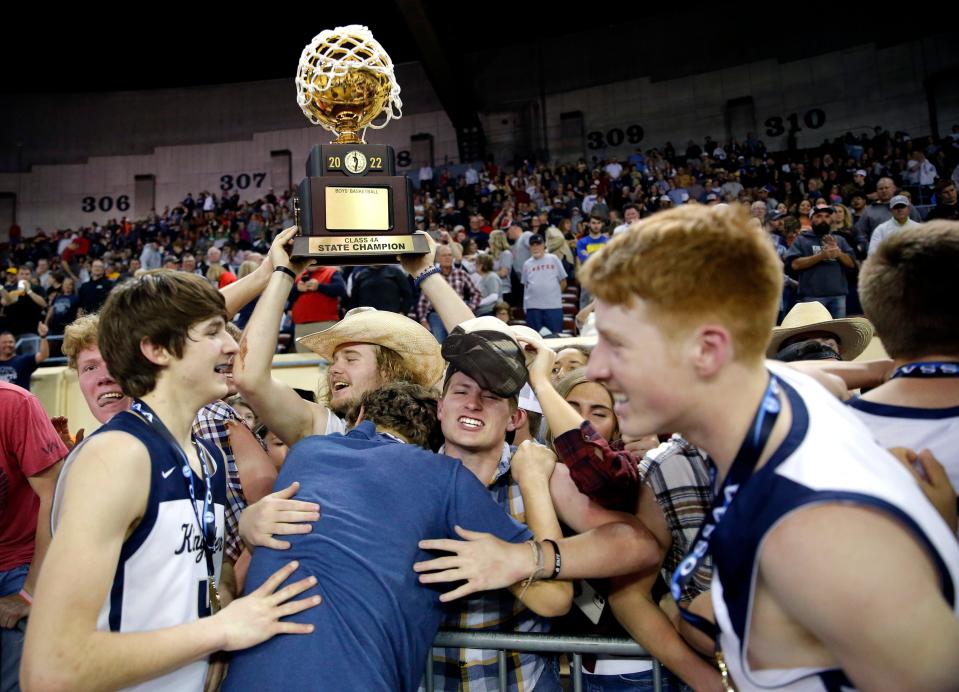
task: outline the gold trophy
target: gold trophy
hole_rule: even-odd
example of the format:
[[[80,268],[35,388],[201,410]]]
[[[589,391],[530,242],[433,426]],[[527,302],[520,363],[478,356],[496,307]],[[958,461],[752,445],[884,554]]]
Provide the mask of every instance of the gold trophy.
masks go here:
[[[363,136],[367,127],[379,129],[402,114],[402,105],[391,59],[366,26],[352,25],[321,32],[305,47],[300,58],[296,79],[297,101],[307,118],[337,136],[330,144],[314,145],[306,162],[306,177],[299,185],[293,201],[296,221],[302,232],[293,242],[293,256],[319,258],[322,264],[390,264],[398,254],[422,254],[429,251],[425,233],[415,231],[412,207],[412,187],[408,177],[395,174],[395,152],[391,146],[366,144]]]

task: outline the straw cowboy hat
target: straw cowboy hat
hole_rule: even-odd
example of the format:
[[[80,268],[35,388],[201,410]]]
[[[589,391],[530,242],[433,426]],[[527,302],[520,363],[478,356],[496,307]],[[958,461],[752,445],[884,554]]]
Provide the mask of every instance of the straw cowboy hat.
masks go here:
[[[798,302],[784,318],[782,324],[772,330],[772,336],[766,354],[772,359],[780,350],[784,342],[793,337],[804,333],[823,332],[834,334],[839,342],[839,354],[843,360],[851,361],[864,351],[874,334],[874,329],[867,319],[860,317],[833,319],[827,308],[821,302]]]
[[[357,308],[348,312],[343,319],[330,328],[300,338],[296,340],[326,360],[332,361],[334,352],[341,346],[348,343],[360,343],[375,344],[394,351],[402,360],[405,366],[416,377],[416,383],[429,387],[441,379],[445,365],[439,344],[427,329],[405,316],[372,308]]]

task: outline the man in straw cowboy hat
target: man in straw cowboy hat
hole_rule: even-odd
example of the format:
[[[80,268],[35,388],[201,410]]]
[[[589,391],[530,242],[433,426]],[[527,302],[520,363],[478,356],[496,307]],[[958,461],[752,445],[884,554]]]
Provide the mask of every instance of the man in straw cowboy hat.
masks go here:
[[[528,525],[539,542],[540,570],[527,547],[510,545],[479,532],[457,531],[466,542],[444,539],[421,542],[421,548],[449,551],[452,555],[416,565],[417,572],[440,571],[420,577],[424,583],[466,581],[441,598],[446,601],[469,596],[458,609],[449,611],[446,625],[481,629],[508,629],[527,632],[546,632],[549,624],[517,603],[508,592],[474,593],[509,586],[523,578],[543,579],[617,576],[645,569],[658,558],[654,539],[635,517],[603,509],[578,492],[563,464],[555,464],[555,455],[545,447],[526,440],[515,453],[506,440],[507,431],[516,429],[523,417],[516,401],[528,378],[527,364],[535,358],[535,349],[547,348],[537,334],[527,327],[509,327],[491,316],[467,320],[452,330],[442,349],[448,364],[438,414],[445,442],[442,452],[460,460],[486,487],[505,512]],[[436,689],[489,690],[496,682],[498,672],[493,651],[455,648],[436,651],[432,662]],[[541,655],[512,653],[506,661],[510,689],[559,690],[556,672]],[[556,517],[574,531],[586,534],[564,540]]]
[[[772,330],[772,336],[766,352],[767,357],[788,362],[803,360],[853,360],[865,350],[873,336],[873,327],[867,319],[859,317],[834,319],[822,303],[813,301],[796,304],[784,318],[782,324]]]
[[[309,435],[345,432],[346,426],[342,417],[362,394],[390,381],[407,381],[429,387],[436,383],[442,374],[443,364],[439,345],[429,331],[407,317],[390,312],[359,308],[351,311],[338,323],[328,329],[301,338],[301,342],[329,362],[326,375],[330,399],[326,405],[306,401],[297,395],[293,388],[271,376],[272,357],[275,352],[281,317],[294,279],[306,262],[292,262],[286,252],[284,258],[274,258],[275,270],[255,309],[247,328],[234,364],[234,376],[240,391],[271,431],[289,446]],[[443,282],[425,267],[423,289]]]

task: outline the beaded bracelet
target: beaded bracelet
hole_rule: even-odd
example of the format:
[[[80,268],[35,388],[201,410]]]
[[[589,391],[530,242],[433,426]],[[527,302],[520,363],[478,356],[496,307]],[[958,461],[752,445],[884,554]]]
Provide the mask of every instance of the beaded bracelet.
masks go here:
[[[434,264],[428,269],[420,274],[414,279],[414,283],[416,287],[419,287],[424,280],[429,277],[440,272],[440,268]]]
[[[544,558],[542,548],[538,542],[530,539],[529,543],[533,552],[534,563],[535,565],[529,576],[524,580],[522,589],[518,597],[518,601],[522,599],[529,587],[541,574],[544,568]]]

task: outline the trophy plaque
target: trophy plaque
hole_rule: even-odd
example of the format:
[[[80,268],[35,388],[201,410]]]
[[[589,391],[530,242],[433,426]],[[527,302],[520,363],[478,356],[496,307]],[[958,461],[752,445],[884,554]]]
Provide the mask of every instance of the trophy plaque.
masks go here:
[[[430,251],[426,234],[415,230],[412,206],[412,187],[408,177],[395,174],[395,153],[391,146],[365,143],[363,134],[368,126],[378,130],[403,113],[400,92],[389,56],[365,26],[351,25],[321,32],[305,47],[300,58],[296,80],[297,101],[307,118],[337,136],[332,143],[313,146],[306,165],[306,177],[300,182],[293,199],[295,220],[302,233],[293,241],[293,257],[313,257],[325,265],[391,264],[400,254],[422,254]]]

